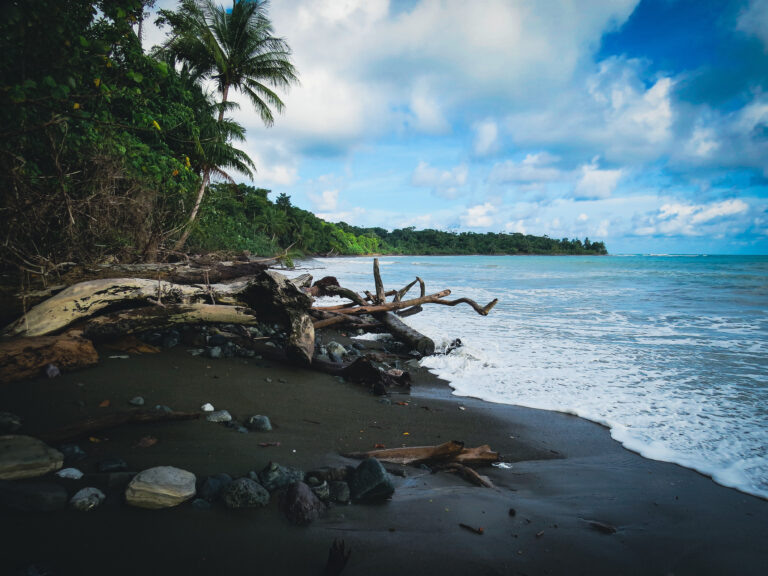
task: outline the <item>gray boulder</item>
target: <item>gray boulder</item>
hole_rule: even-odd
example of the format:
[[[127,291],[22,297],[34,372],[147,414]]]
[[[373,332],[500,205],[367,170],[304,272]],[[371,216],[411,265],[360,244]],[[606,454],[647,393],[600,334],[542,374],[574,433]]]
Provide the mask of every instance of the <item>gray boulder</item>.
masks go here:
[[[248,429],[256,431],[271,431],[272,427],[270,419],[266,416],[262,415],[256,415],[249,417],[245,424]]]
[[[210,413],[206,418],[207,421],[219,423],[224,422],[231,422],[232,418],[231,414],[227,410],[220,410]]]
[[[340,344],[334,341],[332,341],[326,345],[326,349],[328,354],[330,358],[333,362],[342,363],[344,358],[348,353],[346,349]]]
[[[89,511],[100,505],[106,498],[105,494],[99,489],[92,487],[87,487],[80,490],[71,498],[69,503],[72,508],[82,511]]]
[[[240,478],[233,481],[224,488],[223,493],[223,500],[226,506],[234,509],[239,508],[262,507],[266,506],[269,502],[270,497],[269,492],[257,482],[249,478]]]
[[[329,483],[329,497],[331,501],[342,504],[347,504],[351,501],[350,489],[348,483],[344,481],[333,481]]]
[[[317,519],[322,512],[325,511],[325,506],[313,492],[308,485],[303,482],[297,482],[290,485],[283,496],[281,503],[281,507],[286,516],[292,523],[301,525],[308,524]]]
[[[258,479],[262,486],[271,492],[284,488],[294,483],[303,481],[304,477],[304,472],[298,469],[282,466],[276,463],[270,462],[265,468],[258,473]]]
[[[366,503],[379,502],[390,498],[394,492],[394,486],[389,475],[386,471],[381,463],[375,458],[369,458],[362,461],[351,476],[349,480],[349,486],[352,500],[356,502]]]
[[[48,446],[36,438],[20,435],[6,435],[0,437],[0,479],[9,480],[15,479],[30,478],[41,476],[49,472],[59,470],[63,465],[64,457],[62,453]]]
[[[210,502],[217,500],[221,495],[223,490],[232,482],[232,478],[228,474],[220,473],[208,477],[204,480],[197,494],[202,498]]]
[[[196,480],[195,475],[190,472],[170,466],[160,466],[145,470],[136,475],[127,486],[125,494],[127,503],[139,507],[153,509],[173,507],[193,497],[196,492],[195,484]]]

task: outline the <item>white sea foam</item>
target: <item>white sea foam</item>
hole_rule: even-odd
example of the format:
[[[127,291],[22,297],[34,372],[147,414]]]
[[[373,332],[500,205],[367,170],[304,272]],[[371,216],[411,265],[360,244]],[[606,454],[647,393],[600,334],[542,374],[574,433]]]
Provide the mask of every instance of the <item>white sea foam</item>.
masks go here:
[[[412,280],[414,262],[434,264],[424,276],[429,289],[452,288],[454,296],[466,296],[483,303],[498,297],[501,301],[488,317],[480,317],[468,308],[425,307],[425,311],[406,321],[435,340],[438,348],[459,337],[465,345],[449,354],[424,358],[423,365],[450,382],[457,395],[478,397],[490,401],[567,412],[607,425],[616,441],[648,458],[677,463],[697,470],[724,484],[768,499],[768,324],[765,280],[768,276],[768,258],[745,271],[745,263],[714,258],[694,259],[670,256],[590,259],[446,257],[394,258],[383,274],[386,287],[399,287]],[[359,290],[372,288],[371,258],[322,261],[344,285]]]

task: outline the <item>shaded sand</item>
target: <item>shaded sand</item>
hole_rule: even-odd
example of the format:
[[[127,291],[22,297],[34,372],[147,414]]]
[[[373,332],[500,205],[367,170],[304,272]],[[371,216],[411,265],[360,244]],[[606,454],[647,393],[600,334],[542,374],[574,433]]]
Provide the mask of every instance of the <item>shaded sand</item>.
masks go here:
[[[206,420],[130,426],[97,435],[99,442],[80,442],[90,457],[77,465],[87,476],[79,481],[56,480],[73,493],[82,486],[97,485],[108,493],[108,502],[92,512],[24,513],[0,510],[0,574],[24,574],[32,564],[43,574],[283,574],[320,575],[333,539],[342,538],[353,552],[344,575],[445,574],[681,575],[768,574],[768,502],[720,486],[690,470],[644,459],[623,449],[604,428],[572,416],[450,397],[447,386],[419,370],[410,396],[394,393],[388,405],[359,387],[325,375],[256,360],[192,358],[180,348],[158,354],[111,360],[106,350],[98,367],[56,378],[0,386],[0,409],[23,416],[25,434],[41,433],[86,417],[129,408],[128,399],[141,394],[150,407],[160,403],[178,410],[196,410],[206,401],[242,420],[253,414],[268,414],[276,428],[272,432],[244,434]],[[135,471],[162,464],[191,470],[199,478],[222,471],[238,477],[271,461],[304,468],[351,463],[339,453],[388,446],[435,444],[454,439],[473,445],[488,443],[514,465],[511,469],[483,469],[499,489],[477,488],[453,475],[405,467],[406,478],[395,478],[396,492],[391,502],[374,506],[336,506],[307,528],[288,524],[273,501],[265,510],[228,510],[220,505],[201,511],[189,505],[154,512],[125,506],[120,487],[109,488],[95,469],[100,458],[119,455]],[[589,520],[617,526],[616,534],[604,534],[590,527]],[[137,441],[148,434],[159,440],[153,447],[138,448]],[[485,529],[479,536],[460,527],[460,523]],[[259,447],[260,442],[281,442],[279,447]]]

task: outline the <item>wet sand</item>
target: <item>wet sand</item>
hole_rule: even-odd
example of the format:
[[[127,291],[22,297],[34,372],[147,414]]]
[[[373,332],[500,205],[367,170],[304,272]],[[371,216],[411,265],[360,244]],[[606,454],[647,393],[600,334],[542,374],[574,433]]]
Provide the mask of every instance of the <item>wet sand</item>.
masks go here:
[[[344,575],[443,574],[684,575],[767,574],[768,566],[768,502],[715,484],[710,479],[675,465],[646,460],[615,443],[603,427],[572,416],[453,397],[446,385],[423,371],[416,371],[411,395],[393,394],[388,405],[358,386],[330,376],[266,361],[191,357],[181,347],[158,354],[111,360],[103,350],[99,366],[62,376],[0,386],[0,409],[24,417],[23,433],[34,435],[104,412],[129,409],[131,397],[142,395],[150,407],[160,403],[178,410],[197,410],[206,401],[242,420],[253,414],[268,414],[276,428],[271,432],[241,434],[223,425],[202,420],[125,426],[79,442],[89,457],[75,466],[87,473],[81,481],[56,480],[72,493],[91,484],[107,491],[107,502],[92,512],[23,513],[10,510],[0,511],[0,574],[26,574],[32,565],[42,574],[283,574],[320,575],[333,539],[342,539],[353,551]],[[476,488],[454,475],[406,467],[406,478],[395,477],[395,497],[381,505],[334,506],[310,526],[294,527],[282,516],[274,500],[265,509],[229,510],[220,505],[201,511],[188,504],[156,512],[133,508],[123,503],[121,487],[105,487],[103,475],[95,474],[98,461],[106,456],[121,456],[135,472],[156,465],[173,465],[203,476],[223,472],[239,477],[272,461],[306,470],[327,465],[356,464],[339,454],[375,448],[434,444],[456,439],[472,446],[488,443],[513,465],[511,469],[483,468],[497,489]],[[590,520],[614,525],[618,532],[608,535],[592,528]],[[153,447],[138,448],[137,441],[148,434],[159,440]],[[462,528],[460,523],[485,529],[481,536]],[[259,447],[263,442],[281,442],[279,447]]]

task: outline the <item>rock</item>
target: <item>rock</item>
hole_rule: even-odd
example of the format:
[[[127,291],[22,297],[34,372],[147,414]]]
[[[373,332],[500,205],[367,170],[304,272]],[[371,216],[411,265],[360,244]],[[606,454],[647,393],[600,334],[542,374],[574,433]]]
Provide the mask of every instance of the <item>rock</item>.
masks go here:
[[[155,410],[167,413],[169,413],[174,412],[172,408],[166,405],[161,405],[159,404],[154,407]]]
[[[268,491],[257,482],[250,478],[240,478],[233,481],[223,490],[222,497],[225,504],[228,508],[238,508],[261,507],[266,506],[269,502],[270,495]]]
[[[164,336],[162,342],[162,346],[165,348],[173,348],[178,345],[180,341],[180,337],[179,333],[175,331],[171,331]]]
[[[36,438],[20,435],[6,435],[0,437],[0,479],[7,480],[38,477],[61,468],[64,460],[64,454],[48,446]]]
[[[329,484],[329,497],[331,501],[343,504],[348,504],[351,498],[349,486],[347,482],[341,481],[334,481]]]
[[[213,405],[209,403],[206,403],[201,406],[201,411],[206,412],[212,412],[215,410]]]
[[[53,378],[57,377],[61,375],[61,373],[59,369],[56,365],[52,364],[48,364],[45,368],[45,372],[46,374],[49,378]]]
[[[58,471],[55,475],[61,478],[73,480],[78,480],[83,477],[83,472],[75,468],[65,468]]]
[[[272,426],[270,420],[267,416],[261,415],[253,415],[246,421],[245,425],[248,429],[256,431],[272,431]]]
[[[68,496],[66,489],[57,484],[49,482],[30,482],[0,481],[0,505],[18,510],[30,512],[34,511],[47,512],[66,508]]]
[[[325,505],[320,500],[304,482],[295,482],[289,486],[281,501],[281,507],[286,516],[292,523],[301,525],[308,524],[318,518],[325,509]]]
[[[195,498],[192,502],[192,506],[197,509],[210,509],[212,504],[208,501],[202,498]]]
[[[303,481],[304,475],[303,471],[293,468],[282,466],[276,463],[271,462],[265,468],[258,473],[258,477],[260,484],[270,492],[273,492],[297,482]]]
[[[229,338],[220,334],[215,334],[209,337],[208,342],[209,346],[217,346],[222,347],[229,343]]]
[[[220,411],[215,411],[209,414],[206,418],[208,421],[217,423],[226,422],[231,422],[232,418],[231,414],[226,410],[218,410]]]
[[[107,457],[100,460],[98,464],[98,471],[102,473],[109,473],[126,471],[128,467],[127,463],[120,458],[114,457]]]
[[[346,349],[340,344],[334,341],[332,341],[326,345],[327,352],[330,358],[333,362],[342,363],[344,358],[348,353]]]
[[[192,356],[196,357],[204,354],[206,350],[202,348],[196,348],[194,349],[188,349],[187,352],[188,353]]]
[[[322,501],[328,501],[330,498],[330,492],[329,485],[326,480],[321,483],[315,486],[311,486],[312,492]]]
[[[59,451],[63,454],[65,462],[71,463],[80,461],[86,458],[87,454],[81,449],[79,445],[73,444],[63,444],[58,447]]]
[[[208,347],[207,353],[210,358],[216,359],[221,357],[222,355],[222,348],[218,346],[214,346],[209,348]]]
[[[105,494],[96,488],[92,487],[87,487],[80,490],[71,498],[69,503],[71,507],[81,511],[89,511],[101,504],[106,498]]]
[[[341,467],[326,467],[313,470],[307,473],[306,480],[309,485],[318,485],[325,481],[330,483],[334,481],[346,481],[352,473],[354,473],[355,468],[351,466],[343,466]]]
[[[0,434],[12,434],[21,428],[22,422],[20,417],[8,412],[0,412]]]
[[[375,458],[369,458],[362,461],[351,476],[349,480],[349,486],[352,500],[356,502],[377,502],[385,500],[391,497],[394,492],[394,487],[388,474],[381,463]]]
[[[233,480],[228,474],[221,473],[206,477],[207,478],[202,483],[198,492],[199,496],[207,501],[212,502],[216,500],[221,496],[222,492]]]
[[[129,401],[130,404],[136,406],[143,406],[145,402],[144,398],[140,396],[136,396]]]
[[[133,478],[126,489],[125,495],[127,503],[138,507],[154,509],[172,507],[177,505],[193,497],[196,493],[195,486],[196,480],[195,475],[190,472],[170,466],[159,466],[142,471]]]

